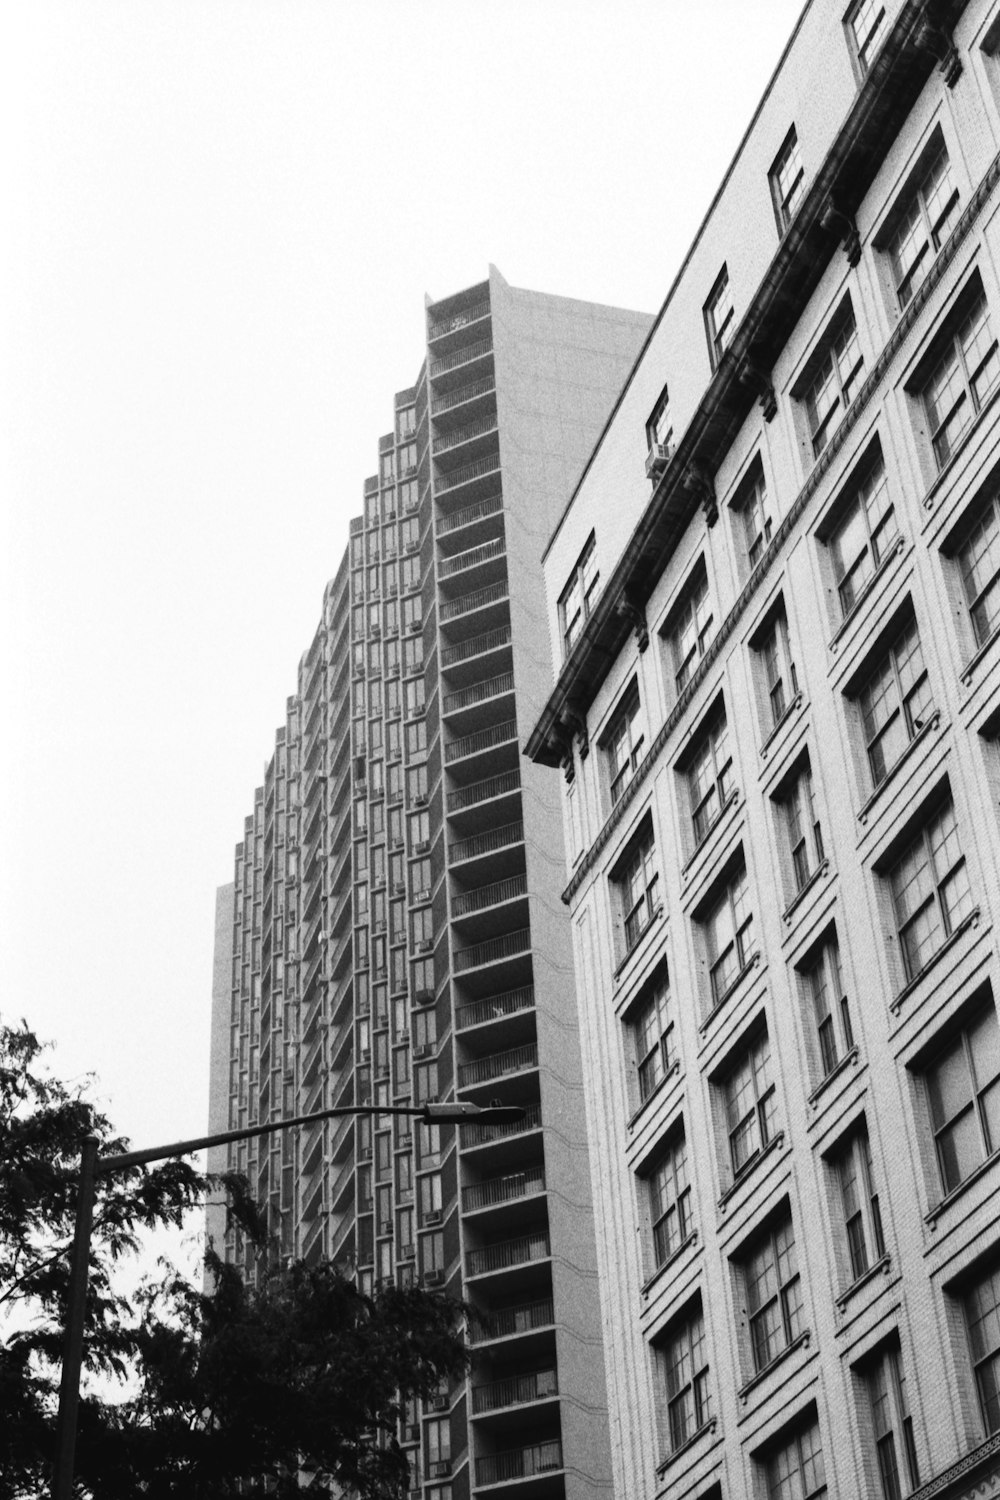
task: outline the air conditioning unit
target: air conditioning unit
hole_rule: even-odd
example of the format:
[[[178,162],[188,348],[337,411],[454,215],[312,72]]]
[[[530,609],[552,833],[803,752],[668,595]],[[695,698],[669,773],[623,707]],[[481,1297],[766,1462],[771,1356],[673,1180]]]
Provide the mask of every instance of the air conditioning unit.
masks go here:
[[[429,1404],[432,1410],[447,1410],[448,1406],[448,1396],[441,1394],[437,1394],[432,1397]],[[432,1273],[440,1276],[443,1281],[443,1272]],[[425,1275],[425,1282],[429,1278]]]
[[[431,1044],[421,1044],[413,1048],[413,1054],[414,1059],[419,1059],[424,1058],[430,1055],[433,1049]]]
[[[394,895],[401,895],[405,894],[405,883],[401,882],[395,882],[392,888]],[[393,847],[396,847],[395,843]]]
[[[424,1272],[422,1280],[425,1286],[436,1286],[444,1283],[444,1272],[440,1269],[434,1269]],[[438,1409],[443,1409],[447,1403],[447,1397],[434,1397],[431,1404]],[[437,1405],[440,1401],[440,1407]]]
[[[388,1064],[384,1064],[377,1067],[375,1071],[377,1078],[389,1078],[390,1069]]]
[[[405,1424],[403,1442],[414,1442],[419,1440],[420,1432],[419,1423]],[[420,1494],[419,1490],[411,1493]]]
[[[429,840],[423,840],[416,843],[414,847],[414,853],[417,855],[421,855],[429,852],[430,848],[430,844]]]
[[[408,541],[405,546],[405,550],[407,554],[411,554],[417,551],[419,547],[419,539]]]
[[[426,953],[433,950],[433,941],[429,939],[422,939],[416,946],[416,951],[419,953]]]
[[[379,624],[371,624],[369,627],[369,633],[371,637],[376,638],[380,637],[381,633],[381,628]]]
[[[361,1052],[361,1057],[363,1061],[367,1061],[371,1058],[371,1053],[370,1048],[364,1048]]]
[[[383,521],[387,522],[395,520],[396,516],[396,512],[395,509],[389,509],[384,512],[383,517]]]
[[[407,501],[404,507],[405,513],[414,513],[419,507],[419,499]]]
[[[374,925],[374,931],[377,933],[382,933],[386,931],[386,921],[383,919],[375,922]]]
[[[670,460],[673,452],[673,445],[668,443],[652,443],[646,460],[645,471],[648,479],[655,480],[662,474]]]
[[[426,793],[420,793],[414,799],[414,806],[423,806],[427,805],[428,797]]]
[[[416,904],[430,900],[430,889],[422,889],[414,894],[413,900]]]
[[[422,631],[422,620],[414,620],[409,623],[408,629],[409,633],[414,634]]]
[[[435,1462],[430,1463],[428,1467],[428,1474],[431,1479],[446,1478],[451,1474],[451,1462],[448,1460],[440,1460]]]
[[[427,1226],[440,1224],[442,1221],[442,1210],[431,1210],[424,1215],[424,1224]]]

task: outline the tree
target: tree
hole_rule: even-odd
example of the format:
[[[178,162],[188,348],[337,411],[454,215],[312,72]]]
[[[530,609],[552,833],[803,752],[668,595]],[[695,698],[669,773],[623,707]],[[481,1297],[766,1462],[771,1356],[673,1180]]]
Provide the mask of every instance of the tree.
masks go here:
[[[398,1495],[407,1475],[406,1458],[394,1440],[403,1398],[428,1392],[467,1364],[465,1345],[455,1330],[456,1307],[448,1299],[415,1290],[390,1290],[368,1300],[333,1266],[271,1265],[266,1233],[240,1177],[225,1176],[230,1211],[259,1249],[258,1272],[250,1284],[212,1255],[212,1289],[206,1293],[172,1271],[131,1304],[114,1292],[113,1263],[137,1249],[140,1230],[181,1222],[212,1183],[187,1163],[173,1159],[154,1168],[139,1167],[97,1178],[85,1336],[85,1370],[129,1379],[129,1399],[116,1402],[90,1392],[81,1400],[77,1460],[82,1493],[108,1500],[174,1496],[210,1500],[230,1495],[299,1495],[303,1470],[313,1496],[332,1494],[331,1482],[368,1500]],[[0,1023],[0,1500],[37,1496],[47,1484],[67,1296],[80,1145],[85,1134],[97,1135],[102,1156],[129,1149],[81,1090],[72,1091],[41,1067],[42,1045],[24,1022],[15,1027]]]

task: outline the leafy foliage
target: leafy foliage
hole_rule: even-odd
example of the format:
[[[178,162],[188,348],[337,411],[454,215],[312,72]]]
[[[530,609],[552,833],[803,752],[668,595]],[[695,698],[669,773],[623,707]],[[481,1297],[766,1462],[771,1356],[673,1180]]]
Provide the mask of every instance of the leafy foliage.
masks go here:
[[[279,1496],[355,1494],[369,1500],[399,1496],[408,1479],[407,1459],[395,1439],[403,1399],[430,1392],[466,1367],[468,1352],[454,1328],[456,1308],[448,1299],[415,1290],[384,1290],[373,1302],[331,1265],[269,1267],[264,1230],[241,1178],[224,1177],[231,1212],[260,1251],[258,1275],[247,1285],[235,1269],[209,1254],[210,1291],[202,1291],[172,1271],[131,1305],[113,1290],[114,1262],[136,1251],[141,1229],[177,1224],[201,1201],[211,1181],[181,1160],[97,1176],[85,1337],[86,1371],[129,1378],[130,1399],[116,1403],[85,1394],[80,1407],[77,1464],[80,1493],[110,1500]],[[0,1497],[35,1497],[47,1487],[73,1237],[80,1147],[85,1135],[96,1135],[102,1157],[129,1149],[94,1105],[43,1070],[41,1044],[23,1021],[17,1028],[0,1024]]]

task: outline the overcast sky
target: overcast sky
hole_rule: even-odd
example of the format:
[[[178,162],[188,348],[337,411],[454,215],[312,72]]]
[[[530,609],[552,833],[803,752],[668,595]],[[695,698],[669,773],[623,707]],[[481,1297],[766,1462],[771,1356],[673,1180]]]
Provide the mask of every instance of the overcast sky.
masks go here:
[[[214,889],[232,877],[232,856],[306,648],[391,414],[393,393],[414,381],[422,358],[424,293],[437,299],[484,278],[491,260],[513,285],[655,312],[738,144],[797,18],[799,0],[324,0],[22,0],[3,11],[3,265],[4,745],[2,1011],[56,1042],[55,1064],[66,1077],[93,1073],[115,1124],[141,1145],[198,1134],[206,1123]]]

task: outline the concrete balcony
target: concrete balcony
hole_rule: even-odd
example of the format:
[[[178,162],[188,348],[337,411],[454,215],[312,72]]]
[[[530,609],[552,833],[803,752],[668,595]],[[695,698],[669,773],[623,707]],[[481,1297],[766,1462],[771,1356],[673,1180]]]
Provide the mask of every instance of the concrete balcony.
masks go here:
[[[519,796],[521,785],[520,767],[513,770],[489,777],[452,790],[446,794],[445,806],[448,817],[453,818],[501,798]]]
[[[459,1065],[457,1072],[458,1087],[462,1089],[478,1087],[538,1069],[537,1043],[530,1043],[497,1053],[488,1055]]]
[[[447,314],[429,320],[427,334],[428,342],[437,344],[449,335],[468,328],[478,321],[489,317],[491,310],[488,295],[476,302]]]
[[[551,1297],[526,1302],[497,1310],[483,1311],[477,1310],[470,1322],[470,1343],[477,1346],[511,1338],[528,1336],[554,1327],[554,1305]]]
[[[474,1150],[484,1147],[496,1147],[515,1140],[520,1149],[524,1144],[518,1139],[541,1129],[541,1108],[539,1104],[528,1105],[523,1118],[510,1124],[491,1125],[487,1124],[460,1125],[460,1143],[463,1151]],[[490,1154],[503,1155],[507,1153],[498,1151]]]
[[[545,1231],[467,1251],[467,1274],[469,1278],[495,1274],[547,1260],[550,1254],[549,1232]]]
[[[472,374],[473,368],[478,364],[492,363],[493,340],[491,332],[486,337],[466,343],[444,354],[431,358],[428,368],[429,376],[438,389],[452,389],[465,383],[470,378],[482,378],[486,373],[485,369],[477,370]],[[464,375],[456,375],[461,370]]]
[[[495,527],[497,517],[503,514],[503,494],[492,494],[484,499],[454,511],[447,515],[440,515],[437,520],[436,535],[439,541],[459,531],[468,532],[470,528],[492,521]],[[455,538],[460,542],[465,542],[466,538]]]
[[[438,433],[433,440],[433,457],[439,461],[447,455],[457,462],[480,455],[478,451],[487,447],[486,440],[497,432],[497,416],[495,410],[479,416],[463,425]]]
[[[523,873],[457,894],[452,900],[452,919],[456,920],[487,911],[516,899],[526,897],[527,893],[527,876]]]
[[[446,596],[458,589],[465,593],[477,588],[506,582],[506,551],[505,536],[499,535],[449,556],[440,557],[438,563],[438,581]]]
[[[491,373],[474,380],[467,381],[451,389],[435,394],[430,403],[431,416],[439,423],[453,414],[452,420],[464,420],[467,416],[467,411],[461,408],[473,409],[471,403],[485,404],[485,398],[491,397],[495,391],[495,377]]]
[[[510,719],[448,742],[444,745],[444,761],[449,768],[463,762],[470,762],[473,770],[485,769],[487,759],[495,763],[496,754],[501,747],[512,746],[514,751],[514,764],[517,765],[517,725],[515,719]]]
[[[450,864],[453,866],[522,844],[524,839],[524,821],[518,820],[450,844],[448,850]]]
[[[466,639],[442,647],[440,659],[442,669],[451,685],[464,685],[473,683],[481,676],[484,669],[505,667],[511,664],[511,630],[508,623],[494,629],[478,633]]]
[[[475,712],[487,705],[496,705],[498,700],[514,694],[514,673],[509,671],[442,695],[441,706],[442,714],[450,719],[472,720],[477,716]],[[462,722],[460,727],[472,729],[472,725]]]
[[[470,1213],[508,1204],[538,1194],[544,1193],[546,1189],[544,1169],[536,1169],[502,1176],[462,1187],[462,1213]]]
[[[509,1486],[512,1495],[521,1491],[519,1482],[545,1475],[553,1476],[561,1473],[563,1465],[561,1441],[557,1438],[476,1458],[475,1467],[475,1487],[496,1486],[495,1493],[506,1492]],[[532,1498],[550,1493],[532,1485],[530,1492]]]
[[[506,982],[519,977],[531,979],[530,972],[525,974],[507,973],[507,962],[514,962],[518,970],[530,965],[531,939],[530,927],[492,937],[464,948],[456,949],[453,954],[453,972],[458,976],[489,966],[494,970],[502,966],[502,976],[495,972],[490,975],[491,982]]]
[[[455,1014],[457,1030],[501,1023],[514,1016],[530,1015],[534,1008],[535,994],[533,985],[527,985],[457,1006]]]
[[[555,1367],[474,1386],[472,1390],[473,1413],[477,1415],[546,1400],[558,1396],[558,1381]]]
[[[439,474],[435,482],[435,494],[439,501],[444,497],[462,504],[471,503],[497,491],[497,481],[501,468],[499,452],[493,452],[447,472]],[[450,512],[454,507],[449,503],[447,508]]]

